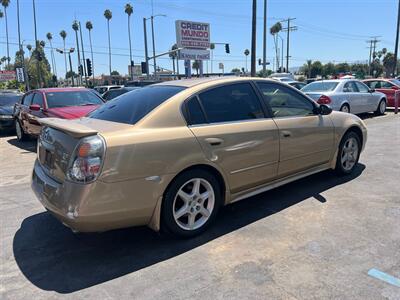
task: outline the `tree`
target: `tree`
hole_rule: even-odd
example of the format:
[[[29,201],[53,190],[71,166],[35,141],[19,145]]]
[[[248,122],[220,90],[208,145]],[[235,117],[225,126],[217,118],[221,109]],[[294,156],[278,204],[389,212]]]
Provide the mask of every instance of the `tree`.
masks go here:
[[[4,8],[4,12],[6,27],[6,36],[7,54],[7,58],[8,58],[10,57],[9,52],[9,43],[8,30],[8,26],[7,9],[8,5],[9,7],[10,0],[1,0],[1,4]],[[10,60],[8,59],[8,65]]]
[[[215,45],[214,43],[210,43],[211,57],[211,73],[213,73],[213,50],[215,49]]]
[[[52,67],[53,73],[54,74],[57,76],[56,65],[54,54],[52,43],[52,39],[53,39],[52,35],[49,31],[46,35],[47,38],[50,44],[51,52]]]
[[[32,45],[30,44],[29,43],[26,47],[30,53],[31,56],[32,53]]]
[[[110,26],[109,28],[110,21],[112,18],[112,12],[108,9],[107,8],[104,12],[104,17],[106,18],[107,22],[108,34],[109,58],[109,72],[111,76],[111,49],[110,32]]]
[[[89,34],[89,38],[91,53],[91,57],[92,69],[93,79],[94,77],[94,65],[93,50],[92,45],[91,30],[93,29],[93,25],[92,25],[91,21],[87,21],[86,24],[86,29],[88,30]]]
[[[115,70],[111,72],[112,77],[113,76],[117,76],[120,75],[118,71]]]
[[[29,82],[32,89],[37,86],[41,86],[42,82],[44,87],[51,86],[53,85],[52,81],[52,77],[50,65],[46,57],[43,47],[38,42],[38,47],[32,51],[32,54],[30,58],[24,62],[27,66],[27,72],[30,79]]]
[[[65,68],[65,72],[67,73],[68,71],[66,55],[65,49],[66,47],[65,41],[67,36],[67,34],[65,30],[61,30],[63,31],[59,31],[61,32],[59,33],[63,40],[63,50],[64,54]]]
[[[247,60],[248,56],[250,53],[250,52],[247,48],[246,50],[245,48],[244,53],[246,60],[246,74],[248,71]]]
[[[391,77],[394,75],[395,67],[395,58],[393,53],[389,52],[386,52],[382,61],[383,66],[386,74],[386,77]]]
[[[177,53],[176,51],[174,52],[169,53],[169,57],[172,59],[173,63],[173,74],[176,74],[175,67],[175,60],[177,57]],[[174,44],[171,48],[171,50],[176,50],[178,48],[177,45],[178,44]]]
[[[276,22],[270,29],[270,34],[274,36],[273,37],[275,48],[276,67],[278,70],[279,68],[279,61],[278,44],[278,33],[282,30],[282,26],[280,22]]]
[[[196,70],[196,74],[199,75],[199,72],[200,64],[198,60],[195,60],[192,64],[192,68]]]
[[[332,76],[336,75],[336,69],[334,64],[330,62],[324,65],[323,74],[325,77]]]
[[[72,24],[72,28],[75,32],[76,40],[77,51],[78,65],[78,69],[81,64],[80,55],[79,41],[78,36],[79,24],[77,20],[74,20]],[[82,79],[81,76],[80,79]]]
[[[128,2],[125,6],[125,12],[128,16],[128,36],[129,42],[130,60],[130,66],[132,63],[132,56],[131,39],[130,23],[130,19],[132,12],[133,14],[133,8],[131,4],[129,3]],[[131,72],[131,79],[133,79],[133,72]]]
[[[231,73],[239,73],[242,71],[238,68],[233,68],[231,71]]]
[[[340,63],[336,65],[336,72],[339,73],[347,73],[351,71],[350,67],[348,63]]]

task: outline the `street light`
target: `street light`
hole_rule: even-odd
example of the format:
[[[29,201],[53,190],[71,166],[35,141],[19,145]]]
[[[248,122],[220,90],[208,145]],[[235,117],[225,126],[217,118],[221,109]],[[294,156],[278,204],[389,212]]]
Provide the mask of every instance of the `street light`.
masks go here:
[[[159,17],[166,17],[166,15],[164,14],[155,14],[157,15],[152,15],[152,16],[148,18],[144,18],[144,25],[145,43],[145,47],[147,50],[147,35],[145,22],[150,19],[151,21],[152,39],[153,56],[154,72],[154,76],[156,76],[156,63],[155,44],[154,25],[154,18]],[[148,58],[146,53],[146,61],[148,61]],[[148,69],[148,66],[147,67]]]
[[[67,53],[69,57],[70,71],[72,82],[72,86],[74,86],[74,78],[72,68],[71,53],[73,53],[75,49],[75,48],[66,49],[62,49],[56,48],[56,51],[60,53],[61,54]]]

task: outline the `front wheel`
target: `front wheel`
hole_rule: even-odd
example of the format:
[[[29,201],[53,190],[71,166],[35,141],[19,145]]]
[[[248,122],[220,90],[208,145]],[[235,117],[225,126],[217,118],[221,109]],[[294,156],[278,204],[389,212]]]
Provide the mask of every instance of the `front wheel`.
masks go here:
[[[15,128],[18,142],[19,141],[23,141],[27,140],[28,136],[24,131],[19,121],[17,120],[15,120]]]
[[[339,146],[337,158],[335,171],[340,175],[346,175],[352,173],[358,162],[360,154],[361,146],[360,138],[356,133],[351,131],[345,134],[341,141]]]
[[[350,108],[348,104],[343,104],[340,109],[341,112],[350,113]]]
[[[201,233],[212,223],[215,218],[222,200],[222,196],[221,189],[218,182],[214,176],[205,170],[198,169],[186,172],[178,176],[172,183],[166,192],[164,196],[162,208],[162,225],[166,231],[180,237],[192,237]]]
[[[379,103],[379,104],[376,111],[375,112],[376,115],[384,115],[386,110],[386,102],[383,98]]]

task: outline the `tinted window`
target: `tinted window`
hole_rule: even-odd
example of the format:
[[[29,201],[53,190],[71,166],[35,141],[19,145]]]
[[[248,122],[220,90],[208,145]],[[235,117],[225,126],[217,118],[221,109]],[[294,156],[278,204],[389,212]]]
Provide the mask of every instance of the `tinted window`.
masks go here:
[[[352,82],[348,82],[344,85],[343,89],[343,92],[358,92],[358,90],[354,82],[350,81]]]
[[[389,81],[398,86],[400,86],[400,80],[396,79],[392,79]]]
[[[151,86],[139,89],[130,93],[126,93],[108,102],[97,109],[90,114],[89,117],[103,120],[122,123],[133,124],[137,122],[156,107],[168,99],[185,89],[184,87],[170,86],[165,86],[161,85],[159,86]]]
[[[302,91],[305,92],[319,92],[334,91],[338,84],[338,82],[328,82],[320,81],[318,82],[313,82],[309,84],[302,88]]]
[[[111,100],[127,92],[127,90],[123,89],[113,89],[108,91],[103,95],[103,99],[105,99],[107,101]]]
[[[191,98],[187,103],[187,109],[189,116],[189,123],[192,125],[198,124],[202,124],[206,123],[206,120],[202,110],[198,101],[197,97],[193,97],[195,98]]]
[[[275,117],[302,116],[313,115],[314,107],[310,100],[307,99],[299,93],[291,89],[281,85],[270,83],[264,83],[258,82],[257,84],[261,90],[264,97],[265,102],[270,106],[274,116]]]
[[[393,84],[389,82],[388,82],[384,81],[386,82],[382,82],[382,88],[391,89],[393,86]]]
[[[27,106],[31,105],[32,99],[34,95],[34,93],[32,93],[25,95],[25,96],[23,100],[23,104]]]
[[[264,114],[262,110],[261,105],[250,83],[240,83],[214,88],[199,95],[200,99],[208,120],[210,123],[244,120],[250,119],[263,118]]]
[[[363,82],[369,87],[375,89],[381,88],[381,82],[379,81],[366,81],[368,82]]]
[[[4,94],[0,94],[0,106],[9,106],[13,105],[21,99],[21,95],[20,94],[10,93],[2,93]]]
[[[62,107],[73,106],[98,105],[104,104],[102,100],[92,92],[88,91],[66,91],[64,92],[50,92],[46,93],[46,97],[47,103],[48,108]]]
[[[359,91],[360,92],[365,93],[369,92],[369,88],[364,84],[360,82],[355,82],[356,85]]]
[[[43,98],[41,94],[35,93],[31,104],[36,104],[40,106],[41,107],[43,107]]]

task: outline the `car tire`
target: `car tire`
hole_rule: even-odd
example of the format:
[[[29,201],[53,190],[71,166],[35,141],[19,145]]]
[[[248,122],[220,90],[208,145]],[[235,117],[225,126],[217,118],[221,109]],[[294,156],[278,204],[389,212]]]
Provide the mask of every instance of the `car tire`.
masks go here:
[[[195,169],[183,173],[176,177],[170,185],[164,195],[161,212],[161,227],[164,232],[171,234],[176,237],[185,238],[193,237],[205,231],[215,219],[222,201],[222,194],[220,184],[214,175],[202,169]]]
[[[26,141],[28,139],[28,135],[24,132],[23,128],[18,120],[15,120],[15,129],[18,142],[19,141]]]
[[[357,166],[359,159],[361,148],[361,144],[359,135],[353,131],[348,131],[343,137],[339,145],[337,157],[335,170],[338,175],[347,175],[353,172],[354,168]]]
[[[375,110],[375,115],[381,116],[379,115],[384,115],[386,110],[386,101],[387,100],[383,99],[379,102],[379,104],[376,111]]]
[[[344,104],[340,107],[340,111],[343,112],[350,113],[350,106],[348,104]]]

